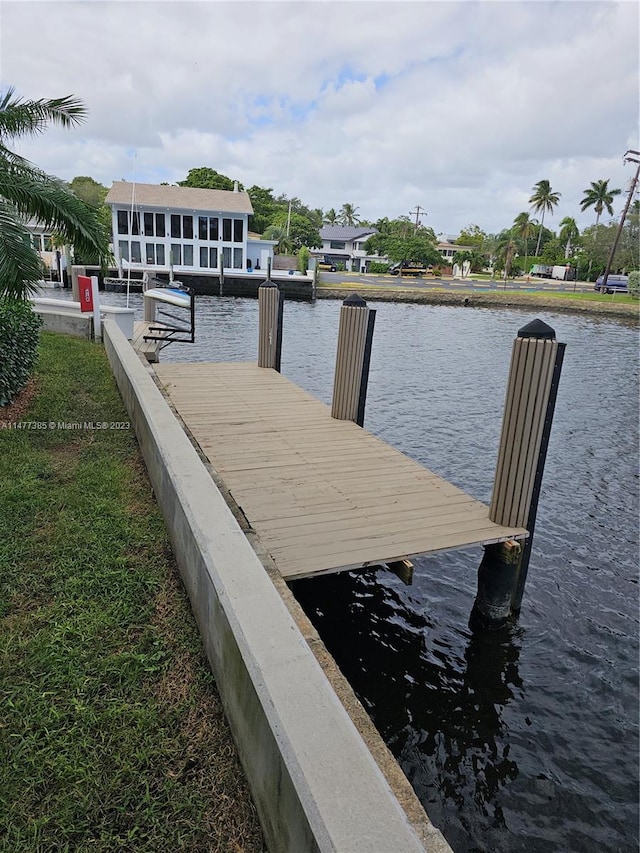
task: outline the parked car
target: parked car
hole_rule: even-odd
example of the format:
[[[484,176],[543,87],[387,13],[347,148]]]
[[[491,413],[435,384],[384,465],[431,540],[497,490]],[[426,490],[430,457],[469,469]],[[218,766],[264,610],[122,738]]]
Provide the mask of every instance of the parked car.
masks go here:
[[[337,272],[337,266],[335,262],[331,260],[331,258],[325,256],[318,259],[317,266],[318,270],[323,271]]]
[[[607,279],[606,288],[603,285],[604,275],[599,276],[594,285],[594,290],[611,294],[615,292],[628,293],[628,275],[610,274]]]
[[[427,268],[418,264],[412,264],[403,262],[395,264],[390,268],[389,273],[391,275],[414,276],[422,276],[427,272]]]

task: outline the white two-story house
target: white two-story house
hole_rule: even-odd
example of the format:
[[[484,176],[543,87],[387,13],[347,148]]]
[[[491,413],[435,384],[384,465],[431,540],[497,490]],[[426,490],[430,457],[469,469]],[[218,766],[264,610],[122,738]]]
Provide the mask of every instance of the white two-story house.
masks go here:
[[[364,272],[368,271],[370,261],[381,261],[380,256],[367,254],[364,247],[367,239],[377,233],[377,229],[367,226],[345,226],[327,225],[320,228],[320,235],[322,242],[322,249],[313,253],[317,256],[329,258],[335,262],[344,262],[346,271]]]
[[[229,273],[266,268],[268,258],[273,256],[273,242],[249,237],[248,220],[253,211],[248,193],[237,190],[229,191],[182,187],[167,185],[135,184],[123,181],[114,182],[105,200],[112,210],[113,250],[119,269],[167,271],[172,267],[176,273],[205,274],[209,271],[218,271],[221,260],[225,272]]]

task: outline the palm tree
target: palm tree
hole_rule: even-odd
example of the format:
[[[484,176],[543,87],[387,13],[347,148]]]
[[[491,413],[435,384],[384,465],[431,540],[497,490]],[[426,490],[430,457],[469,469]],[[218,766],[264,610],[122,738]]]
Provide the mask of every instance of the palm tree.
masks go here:
[[[347,226],[354,226],[359,223],[359,219],[357,215],[359,208],[349,203],[344,203],[341,208],[339,218],[341,224]]]
[[[586,211],[589,207],[593,207],[596,213],[596,223],[594,239],[594,253],[597,243],[599,219],[605,208],[611,217],[613,214],[613,198],[621,193],[621,189],[615,189],[609,190],[608,185],[609,179],[605,180],[599,180],[591,183],[590,187],[584,190],[584,196],[580,204],[582,212]],[[592,258],[590,258],[588,272],[588,276],[590,275],[592,266]]]
[[[516,237],[524,240],[525,250],[525,274],[527,271],[528,245],[528,240],[534,233],[537,220],[531,218],[528,212],[522,212],[515,217],[512,230]]]
[[[324,215],[323,220],[325,224],[330,225],[337,225],[339,217],[334,208],[330,208]]]
[[[514,236],[512,229],[501,234],[497,241],[496,248],[496,254],[499,261],[504,260],[504,287],[506,288],[507,281],[509,274],[516,247]]]
[[[283,254],[291,254],[294,248],[292,239],[288,236],[286,226],[270,225],[262,235],[262,239],[276,241],[274,248],[274,254],[278,255]]]
[[[579,236],[579,230],[574,218],[570,217],[564,217],[560,224],[561,228],[559,235],[561,241],[565,242],[565,259],[570,258],[572,244]]]
[[[56,99],[24,100],[16,98],[14,89],[10,87],[0,99],[0,297],[25,299],[37,290],[37,283],[41,276],[40,256],[31,243],[26,223],[31,219],[56,232],[60,239],[75,246],[80,252],[96,252],[101,263],[109,259],[108,238],[95,212],[77,198],[63,182],[43,172],[36,166],[7,148],[8,142],[19,137],[40,133],[51,123],[66,127],[77,125],[85,118],[86,111],[81,102],[72,96]]]
[[[547,211],[553,214],[553,209],[558,203],[561,194],[553,192],[549,181],[544,179],[537,182],[533,188],[533,193],[528,202],[533,206],[534,213],[538,213],[542,212],[540,227],[536,249],[536,257],[539,253],[544,223],[544,216]]]

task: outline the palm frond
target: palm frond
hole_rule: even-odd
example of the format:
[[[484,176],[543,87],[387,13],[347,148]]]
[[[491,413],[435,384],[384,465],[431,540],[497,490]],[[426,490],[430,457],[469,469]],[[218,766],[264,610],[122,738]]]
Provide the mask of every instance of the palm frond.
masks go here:
[[[11,203],[22,217],[35,219],[43,225],[56,231],[66,242],[73,243],[80,252],[96,252],[102,261],[109,259],[108,237],[94,210],[75,196],[64,183],[45,173],[21,158],[14,157],[5,159],[0,151],[0,197]]]
[[[15,299],[24,299],[38,290],[38,282],[41,277],[41,261],[38,252],[33,248],[28,231],[19,221],[17,209],[0,198],[0,297],[7,297]]]
[[[70,127],[81,123],[86,116],[87,110],[79,99],[71,95],[62,98],[52,99],[27,100],[16,98],[14,88],[10,87],[0,99],[0,138],[10,138],[26,134],[35,134],[43,131],[49,123],[58,124],[63,127]]]

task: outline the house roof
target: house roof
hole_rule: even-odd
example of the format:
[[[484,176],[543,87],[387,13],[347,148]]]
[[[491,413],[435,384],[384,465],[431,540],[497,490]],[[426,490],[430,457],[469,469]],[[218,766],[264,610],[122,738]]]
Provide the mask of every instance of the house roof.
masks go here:
[[[106,196],[105,203],[113,205],[132,205],[132,199],[136,206],[197,211],[210,211],[249,214],[253,214],[253,209],[247,192],[241,192],[183,187],[169,185],[135,184],[124,181],[115,181]]]
[[[360,237],[367,236],[378,233],[376,229],[371,227],[357,226],[343,226],[327,225],[320,228],[320,237],[324,240],[332,240],[351,241]]]

